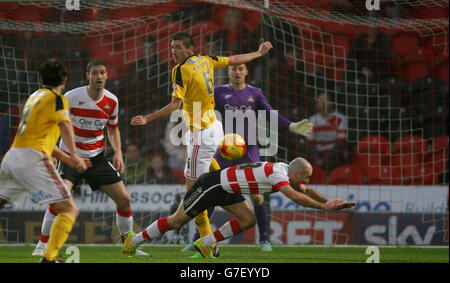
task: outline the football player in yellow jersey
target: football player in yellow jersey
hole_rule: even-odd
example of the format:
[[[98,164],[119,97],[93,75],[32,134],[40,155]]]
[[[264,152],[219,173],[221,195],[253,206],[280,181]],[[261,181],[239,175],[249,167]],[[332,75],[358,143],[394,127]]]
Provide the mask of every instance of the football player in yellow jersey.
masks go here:
[[[67,239],[78,213],[78,209],[64,183],[55,168],[50,158],[54,157],[82,172],[90,166],[89,160],[81,159],[76,152],[72,125],[68,116],[68,101],[61,93],[67,81],[67,69],[58,59],[48,59],[39,68],[39,74],[42,81],[43,87],[31,95],[25,104],[18,130],[13,143],[1,163],[0,176],[0,209],[7,203],[18,204],[26,193],[40,192],[36,195],[41,205],[48,204],[59,214],[51,228],[48,247],[41,262],[54,262],[59,251]],[[69,146],[70,156],[59,149],[56,144],[60,136]]]
[[[201,54],[197,55],[194,52],[194,40],[188,33],[180,32],[171,37],[171,50],[176,65],[172,70],[172,85],[173,89],[171,102],[160,110],[147,115],[137,115],[131,119],[131,126],[141,126],[170,115],[183,105],[183,116],[186,124],[190,130],[185,137],[188,155],[184,172],[186,181],[186,191],[189,191],[193,184],[200,175],[210,171],[211,159],[216,151],[223,134],[222,124],[216,118],[214,111],[215,106],[214,97],[214,69],[244,64],[267,54],[273,46],[270,42],[263,42],[257,51],[253,52],[225,57],[210,56]],[[195,218],[196,223],[201,237],[212,233],[206,211]]]

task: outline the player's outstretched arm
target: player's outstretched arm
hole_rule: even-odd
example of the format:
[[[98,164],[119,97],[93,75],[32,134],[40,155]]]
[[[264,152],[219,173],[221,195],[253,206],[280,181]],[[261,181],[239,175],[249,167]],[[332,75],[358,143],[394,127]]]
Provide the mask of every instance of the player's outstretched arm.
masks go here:
[[[298,187],[294,187],[296,186],[292,184],[290,185],[297,191],[301,193],[305,194],[311,198],[321,203],[325,203],[329,200],[326,197],[316,190],[303,184],[299,184]]]
[[[340,210],[346,208],[351,208],[357,204],[354,202],[346,202],[342,199],[338,199],[330,200],[324,203],[317,201],[305,194],[299,192],[295,190],[289,185],[285,185],[280,188],[280,192],[282,192],[285,196],[289,198],[296,203],[302,206],[307,207],[326,210]]]
[[[161,109],[153,113],[151,113],[147,115],[138,115],[132,118],[130,124],[133,126],[142,126],[153,121],[169,116],[172,112],[179,109],[182,103],[182,100],[178,98],[174,97],[172,97],[172,101],[164,107]]]
[[[248,63],[249,62],[253,60],[263,56],[267,54],[273,47],[271,43],[272,42],[267,41],[262,43],[257,51],[244,54],[234,55],[230,56],[229,59],[229,65],[231,66],[235,66]]]

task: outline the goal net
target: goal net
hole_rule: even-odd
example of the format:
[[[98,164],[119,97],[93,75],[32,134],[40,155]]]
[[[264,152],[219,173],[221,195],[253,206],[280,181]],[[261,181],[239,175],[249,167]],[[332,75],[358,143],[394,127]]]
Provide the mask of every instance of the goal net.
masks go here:
[[[274,109],[294,122],[307,118],[314,122],[314,130],[309,138],[301,138],[282,128],[278,128],[277,153],[272,156],[262,156],[263,160],[287,162],[298,156],[306,157],[314,166],[309,185],[330,198],[340,197],[358,202],[356,208],[346,212],[325,212],[301,208],[278,193],[268,197],[271,243],[279,244],[448,244],[448,0],[413,1],[401,0],[380,1],[379,11],[366,6],[366,1],[296,0],[246,1],[32,1],[0,3],[0,159],[13,139],[24,100],[39,87],[38,66],[46,59],[59,56],[70,70],[66,91],[87,84],[85,72],[89,59],[96,58],[107,62],[108,80],[105,87],[119,98],[119,123],[126,166],[124,180],[131,196],[135,230],[144,228],[159,217],[167,215],[176,207],[185,191],[183,177],[186,149],[170,142],[171,129],[182,121],[161,120],[142,128],[130,127],[130,120],[134,115],[151,113],[169,103],[171,90],[170,71],[174,66],[170,49],[170,35],[180,31],[190,32],[195,42],[195,52],[224,56],[255,51],[262,40],[270,40],[274,47],[269,56],[249,63],[247,83],[261,89]],[[69,241],[76,243],[120,243],[115,220],[115,204],[101,192],[93,192],[85,184],[74,189],[74,196],[81,213]],[[0,209],[0,242],[37,242],[44,208],[37,205],[30,196],[18,207]],[[196,227],[192,223],[185,228],[168,234],[157,242],[184,243],[191,239]],[[253,244],[258,242],[258,228],[253,228],[228,242]],[[211,222],[214,230],[231,217],[217,208]],[[228,84],[227,70],[215,71],[215,85]],[[112,148],[106,144],[106,155],[112,157]]]

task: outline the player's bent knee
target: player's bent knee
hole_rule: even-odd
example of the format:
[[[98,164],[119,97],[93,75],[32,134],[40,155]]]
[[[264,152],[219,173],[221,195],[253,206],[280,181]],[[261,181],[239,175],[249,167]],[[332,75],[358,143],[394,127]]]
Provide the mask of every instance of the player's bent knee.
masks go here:
[[[73,217],[77,217],[79,214],[79,210],[75,203],[74,204],[73,200],[69,200],[63,202],[51,204],[52,208],[54,211],[54,212],[58,214],[63,213],[67,213],[73,216]]]
[[[255,206],[259,206],[263,204],[264,202],[264,196],[262,195],[250,195],[250,199],[251,199],[253,205]]]
[[[120,198],[116,200],[116,204],[119,209],[124,210],[130,210],[131,208],[131,196],[127,193],[125,194],[123,194]]]

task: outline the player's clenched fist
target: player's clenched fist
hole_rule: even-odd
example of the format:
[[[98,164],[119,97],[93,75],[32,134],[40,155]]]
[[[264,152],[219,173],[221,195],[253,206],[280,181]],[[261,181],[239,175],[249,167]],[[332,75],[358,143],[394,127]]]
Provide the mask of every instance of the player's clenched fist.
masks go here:
[[[265,41],[267,42],[263,42],[260,46],[258,52],[260,52],[262,56],[263,56],[269,52],[273,47],[270,41]]]
[[[139,115],[136,116],[131,119],[131,125],[134,126],[142,126],[147,124],[147,120],[145,116]]]

